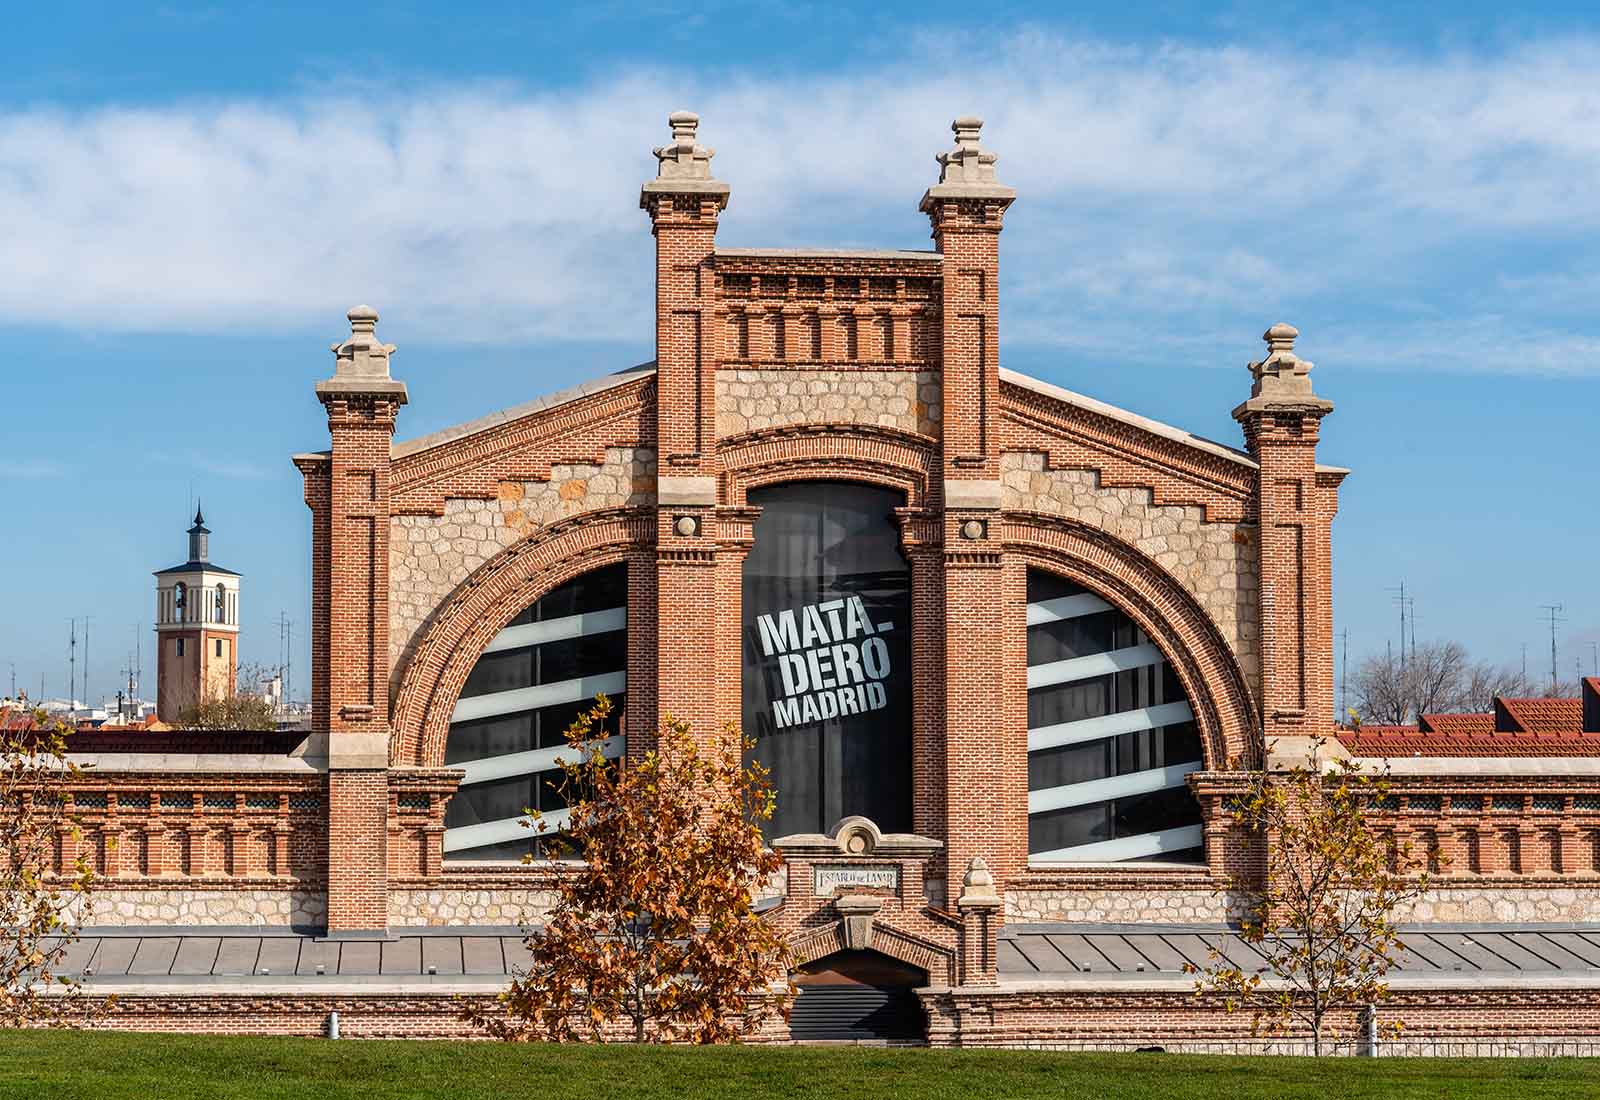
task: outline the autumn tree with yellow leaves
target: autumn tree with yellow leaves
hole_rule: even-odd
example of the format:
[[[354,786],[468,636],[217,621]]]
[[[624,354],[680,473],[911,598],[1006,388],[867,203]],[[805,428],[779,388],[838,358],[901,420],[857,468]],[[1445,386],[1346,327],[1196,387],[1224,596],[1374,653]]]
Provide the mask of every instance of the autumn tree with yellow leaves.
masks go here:
[[[788,1004],[787,950],[779,931],[754,909],[757,892],[781,866],[781,857],[762,843],[761,822],[770,819],[776,802],[766,769],[742,761],[749,741],[731,727],[709,748],[700,745],[685,722],[667,720],[654,749],[634,758],[607,761],[601,748],[612,703],[603,697],[566,732],[573,756],[561,764],[568,819],[558,835],[531,813],[532,826],[544,837],[541,858],[560,862],[555,905],[526,939],[532,958],[500,998],[497,1012],[469,1010],[469,1017],[501,1039],[717,1043],[738,1041]]]
[[[91,1011],[73,979],[57,972],[77,934],[93,873],[79,842],[81,834],[73,815],[68,791],[79,770],[67,755],[65,726],[39,711],[19,721],[12,711],[12,721],[0,721],[0,1029],[78,1023]],[[66,867],[58,868],[58,844],[67,846]]]
[[[1260,772],[1230,806],[1235,821],[1266,842],[1265,876],[1236,875],[1226,888],[1249,901],[1238,934],[1264,961],[1250,972],[1213,947],[1207,966],[1185,968],[1198,977],[1195,995],[1220,997],[1227,1012],[1250,1011],[1253,1034],[1287,1035],[1297,1030],[1310,1035],[1313,1053],[1319,1056],[1334,1019],[1358,1019],[1360,1012],[1389,998],[1387,975],[1404,948],[1394,914],[1429,888],[1428,853],[1417,854],[1374,827],[1372,816],[1393,802],[1386,774],[1369,774],[1347,756],[1323,761],[1324,742],[1317,741],[1307,762],[1284,772]],[[1393,1019],[1385,1027],[1396,1032],[1402,1023]]]

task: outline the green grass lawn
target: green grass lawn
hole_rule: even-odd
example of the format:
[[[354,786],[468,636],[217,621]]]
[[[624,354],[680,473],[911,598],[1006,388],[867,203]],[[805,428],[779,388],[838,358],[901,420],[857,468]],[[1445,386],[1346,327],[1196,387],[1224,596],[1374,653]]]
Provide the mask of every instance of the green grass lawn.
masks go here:
[[[58,1100],[163,1100],[308,1097],[359,1100],[444,1096],[454,1100],[625,1100],[629,1098],[816,1098],[1009,1100],[1115,1098],[1119,1100],[1271,1100],[1400,1097],[1412,1100],[1501,1097],[1532,1100],[1600,1097],[1600,1060],[1375,1060],[1071,1054],[852,1048],[671,1048],[514,1046],[483,1043],[343,1041],[108,1034],[0,1032],[0,1097]]]

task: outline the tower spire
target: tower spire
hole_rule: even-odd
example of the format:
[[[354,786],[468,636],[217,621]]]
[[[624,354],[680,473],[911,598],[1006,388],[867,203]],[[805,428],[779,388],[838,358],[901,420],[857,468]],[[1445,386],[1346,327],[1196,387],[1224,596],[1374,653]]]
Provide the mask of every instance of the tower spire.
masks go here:
[[[208,558],[209,529],[205,526],[202,508],[198,502],[193,525],[188,531],[189,545],[188,560],[192,562],[206,562]]]

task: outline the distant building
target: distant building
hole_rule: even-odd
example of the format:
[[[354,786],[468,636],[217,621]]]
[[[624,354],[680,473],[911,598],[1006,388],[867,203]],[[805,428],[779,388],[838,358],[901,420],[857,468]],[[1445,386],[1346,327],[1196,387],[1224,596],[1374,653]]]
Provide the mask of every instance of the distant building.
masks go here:
[[[240,574],[209,561],[209,533],[200,508],[188,533],[188,559],[183,563],[154,573],[157,583],[156,629],[158,636],[158,716],[164,722],[174,722],[182,710],[197,703],[232,695],[236,686]]]

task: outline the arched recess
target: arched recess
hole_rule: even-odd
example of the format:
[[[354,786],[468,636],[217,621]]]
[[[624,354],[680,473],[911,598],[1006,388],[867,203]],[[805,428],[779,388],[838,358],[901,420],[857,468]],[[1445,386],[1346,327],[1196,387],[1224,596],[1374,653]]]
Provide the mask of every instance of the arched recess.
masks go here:
[[[867,948],[927,973],[931,981],[938,984],[957,985],[957,956],[953,949],[901,930],[881,919],[875,918]],[[802,930],[789,937],[790,965],[796,969],[851,948],[846,939],[843,921],[839,920],[816,928]]]
[[[1136,549],[1100,529],[1054,515],[1008,511],[1002,518],[1000,536],[1010,560],[1052,572],[1092,591],[1127,616],[1151,639],[1174,669],[1192,706],[1208,771],[1256,767],[1263,758],[1259,719],[1238,663],[1210,616],[1171,574]]]
[[[394,765],[442,767],[452,711],[471,670],[492,639],[538,598],[584,573],[649,554],[652,565],[656,523],[655,508],[617,508],[586,513],[550,524],[481,565],[436,609],[409,661],[400,672],[389,758]],[[640,669],[641,678],[649,679],[648,669]]]
[[[721,498],[730,515],[739,515],[753,538],[754,509],[747,508],[751,490],[795,482],[855,482],[893,490],[903,495],[905,506],[898,511],[902,550],[911,568],[911,738],[912,832],[928,832],[935,798],[917,785],[938,772],[942,743],[938,735],[942,702],[933,691],[914,687],[937,682],[941,653],[933,641],[943,613],[939,576],[942,566],[936,534],[941,521],[936,509],[942,494],[938,442],[932,438],[891,428],[854,424],[819,424],[765,429],[726,438],[718,444],[723,469]]]

